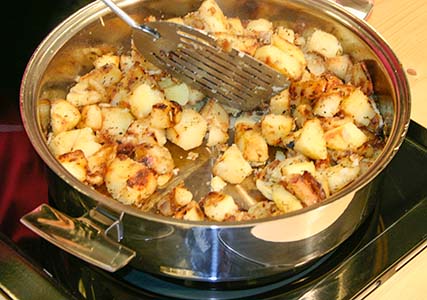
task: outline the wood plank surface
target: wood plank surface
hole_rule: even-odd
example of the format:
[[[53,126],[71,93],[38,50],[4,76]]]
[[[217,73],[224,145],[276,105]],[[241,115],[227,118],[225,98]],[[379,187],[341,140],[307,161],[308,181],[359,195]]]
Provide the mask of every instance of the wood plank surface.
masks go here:
[[[410,0],[406,1],[392,0],[375,0],[375,4],[374,9],[368,21],[385,39],[394,50],[406,71],[411,88],[412,100],[411,118],[425,127],[427,127],[427,1],[423,0]],[[425,250],[368,296],[365,300],[423,300],[427,299],[427,250]]]

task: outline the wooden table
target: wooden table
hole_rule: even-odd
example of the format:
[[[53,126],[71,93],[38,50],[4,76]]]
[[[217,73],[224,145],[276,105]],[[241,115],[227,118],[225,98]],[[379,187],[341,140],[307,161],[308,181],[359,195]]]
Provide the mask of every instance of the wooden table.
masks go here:
[[[389,43],[402,63],[407,73],[410,84],[412,96],[412,107],[411,118],[427,128],[427,33],[427,1],[423,0],[409,0],[405,1],[393,0],[375,0],[375,4],[374,9],[368,21]],[[412,75],[415,71],[416,75]]]
[[[409,0],[405,1],[395,0],[375,0],[375,4],[374,9],[368,21],[389,43],[402,63],[403,67],[406,71],[410,83],[412,98],[412,102],[411,119],[427,128],[427,13],[427,1],[423,0]],[[427,300],[427,250],[424,251],[366,298],[366,300]]]

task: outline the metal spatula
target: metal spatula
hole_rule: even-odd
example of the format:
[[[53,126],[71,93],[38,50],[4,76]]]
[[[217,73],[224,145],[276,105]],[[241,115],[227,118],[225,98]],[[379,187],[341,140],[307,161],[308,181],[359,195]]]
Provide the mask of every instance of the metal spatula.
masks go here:
[[[133,42],[145,59],[179,79],[224,104],[245,111],[259,108],[275,94],[288,87],[289,83],[288,79],[282,74],[250,56],[236,50],[226,51],[217,45],[214,38],[196,29],[184,25],[162,21],[139,24],[114,3],[110,0],[102,0],[115,13],[133,29]]]

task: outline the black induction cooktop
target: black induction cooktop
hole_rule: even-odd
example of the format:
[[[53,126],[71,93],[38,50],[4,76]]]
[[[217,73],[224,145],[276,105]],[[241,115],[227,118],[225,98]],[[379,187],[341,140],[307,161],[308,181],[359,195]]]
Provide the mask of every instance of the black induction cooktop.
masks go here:
[[[276,278],[258,283],[251,283],[249,288],[241,286],[206,284],[188,281],[177,281],[145,273],[128,266],[115,273],[105,272],[78,259],[47,243],[41,243],[44,255],[41,263],[43,267],[64,288],[79,299],[100,299],[104,300],[123,299],[131,300],[136,299],[274,299],[362,299],[385,281],[425,248],[427,247],[427,130],[416,123],[411,122],[408,134],[399,151],[388,166],[378,177],[379,185],[372,197],[377,197],[377,205],[372,214],[352,236],[335,250],[290,277]]]

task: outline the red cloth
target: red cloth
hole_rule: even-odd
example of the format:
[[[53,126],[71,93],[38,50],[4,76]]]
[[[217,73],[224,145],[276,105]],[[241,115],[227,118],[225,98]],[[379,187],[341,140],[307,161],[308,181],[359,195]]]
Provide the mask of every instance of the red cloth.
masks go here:
[[[32,232],[23,225],[19,221],[22,216],[34,209],[42,203],[46,203],[48,199],[48,194],[45,165],[34,149],[29,140],[25,131],[21,125],[0,125],[0,213],[0,231],[16,242],[24,238],[36,236]]]

